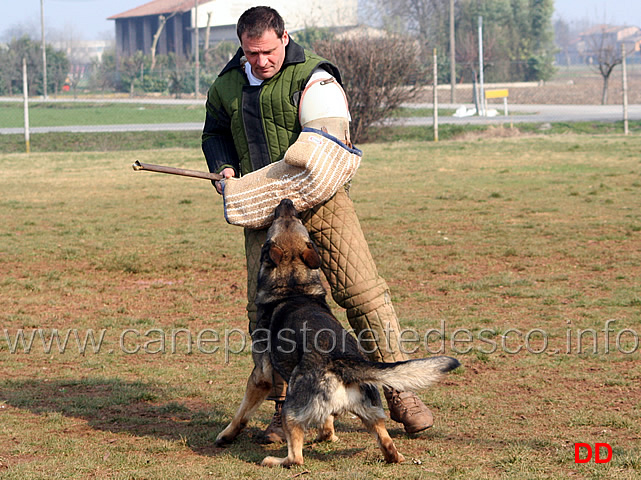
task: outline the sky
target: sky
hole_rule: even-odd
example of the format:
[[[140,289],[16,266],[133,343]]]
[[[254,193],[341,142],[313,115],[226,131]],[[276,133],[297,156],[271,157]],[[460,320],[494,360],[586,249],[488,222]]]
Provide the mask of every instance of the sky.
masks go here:
[[[123,12],[147,2],[147,0],[42,0],[44,4],[45,24],[46,37],[64,36],[88,40],[113,38],[116,22],[105,20],[109,16]],[[568,22],[586,20],[597,23],[627,24],[641,27],[641,0],[555,0],[555,18],[561,18]],[[9,29],[21,27],[39,38],[40,32],[40,8],[41,0],[20,0],[18,9],[14,0],[0,0],[0,6],[3,13],[0,17],[0,39]]]
[[[633,25],[641,28],[641,1],[637,0],[554,0],[555,6],[555,18],[561,18],[568,22],[586,19],[593,23],[608,23],[616,25]]]

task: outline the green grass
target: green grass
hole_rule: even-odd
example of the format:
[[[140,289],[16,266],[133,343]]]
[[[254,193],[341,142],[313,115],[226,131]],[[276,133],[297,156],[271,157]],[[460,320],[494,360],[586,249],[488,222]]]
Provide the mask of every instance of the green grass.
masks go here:
[[[140,150],[159,148],[200,148],[200,134],[196,131],[173,131],[151,132],[94,133],[90,134],[68,132],[35,134],[30,137],[30,147],[32,152],[98,152]],[[463,137],[504,136],[517,136],[523,134],[548,135],[566,135],[573,134],[596,135],[619,134],[623,129],[621,122],[607,123],[578,122],[576,123],[552,123],[550,129],[540,131],[540,124],[533,123],[521,124],[512,127],[508,125],[500,126],[443,125],[439,126],[439,137],[441,141],[459,139]],[[429,126],[412,126],[410,127],[375,127],[371,130],[369,143],[378,143],[406,141],[433,141],[433,128]],[[7,153],[19,153],[25,151],[24,135],[0,135],[0,151]],[[641,121],[630,122],[630,131],[632,135],[641,134]],[[577,140],[577,144],[565,146],[568,150],[581,149],[581,144]]]
[[[120,103],[93,101],[55,102],[31,101],[29,111],[30,127],[86,125],[137,124],[200,122],[204,122],[204,99],[201,104],[193,105],[164,105],[149,103]],[[0,102],[0,128],[18,128],[23,126],[23,104],[19,102]],[[393,117],[431,117],[434,109],[422,108],[399,108],[394,112]],[[453,110],[442,109],[438,111],[442,115],[451,115]]]
[[[601,122],[557,122],[551,123],[549,128],[541,129],[541,123],[520,123],[512,125],[508,122],[498,126],[439,124],[439,140],[449,140],[478,135],[482,137],[488,132],[497,137],[525,134],[546,135],[556,135],[579,134],[594,135],[619,134],[623,132],[623,126],[622,122],[605,123]],[[388,127],[375,127],[371,129],[369,136],[372,142],[417,141],[434,140],[433,126],[414,126]],[[631,134],[641,134],[641,121],[631,121],[628,126]]]
[[[106,152],[140,150],[160,148],[184,148],[199,149],[201,145],[201,139],[198,131],[174,131],[150,132],[88,133],[71,133],[67,132],[34,134],[30,138],[30,152]],[[23,135],[0,135],[0,150],[7,153],[17,153],[25,151],[25,141]]]
[[[138,103],[118,103],[94,101],[90,102],[50,102],[34,101],[30,102],[29,117],[31,127],[86,125],[139,124],[198,122],[204,122],[204,99],[201,105],[162,105]],[[24,127],[23,112],[23,104],[18,102],[0,102],[0,128],[19,127]]]
[[[257,465],[264,456],[285,453],[282,446],[261,446],[253,440],[269,421],[274,405],[264,404],[235,444],[224,450],[212,444],[239,404],[252,361],[248,352],[224,354],[225,339],[233,352],[242,350],[242,332],[246,331],[243,231],[224,222],[221,201],[209,182],[131,170],[132,160],[202,169],[206,166],[193,133],[166,140],[172,148],[153,148],[164,136],[79,136],[76,141],[91,151],[73,151],[74,145],[52,135],[42,149],[67,151],[0,154],[0,440],[0,478],[111,478],[456,478],[596,478],[629,479],[641,477],[640,350],[634,350],[633,331],[641,335],[641,256],[640,251],[641,135],[591,134],[545,134],[504,137],[492,130],[436,143],[413,136],[363,145],[364,158],[350,191],[381,275],[388,281],[402,326],[422,334],[434,329],[429,345],[418,343],[416,357],[441,348],[457,356],[463,365],[438,385],[419,394],[434,412],[436,424],[429,432],[410,438],[392,421],[387,424],[406,464],[385,465],[373,440],[350,415],[337,420],[338,444],[306,444],[304,468],[265,471]],[[610,442],[615,454],[610,464],[574,464],[574,442]],[[78,350],[89,331],[104,338],[99,350]],[[19,332],[34,339],[28,354],[16,340]],[[522,348],[528,331],[547,332],[547,349],[538,334],[530,335],[528,349]],[[68,335],[68,347],[61,352],[53,334],[61,341]],[[605,325],[611,319],[609,341],[605,343]],[[592,331],[597,335],[597,353],[593,353]]]
[[[423,117],[432,118],[434,113],[434,108],[426,108],[422,107],[416,108],[400,107],[392,112],[391,117],[396,118],[419,117]],[[451,116],[456,111],[453,109],[445,109],[439,108],[438,112],[440,116]]]

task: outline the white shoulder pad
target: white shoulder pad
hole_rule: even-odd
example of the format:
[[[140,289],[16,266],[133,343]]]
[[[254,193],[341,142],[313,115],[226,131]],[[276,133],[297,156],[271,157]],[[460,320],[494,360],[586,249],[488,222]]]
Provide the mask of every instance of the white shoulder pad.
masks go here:
[[[349,119],[349,113],[347,100],[344,91],[338,82],[332,76],[324,79],[319,79],[311,81],[306,87],[301,96],[299,107],[299,117],[300,123],[303,127],[310,122],[322,118],[334,117]]]

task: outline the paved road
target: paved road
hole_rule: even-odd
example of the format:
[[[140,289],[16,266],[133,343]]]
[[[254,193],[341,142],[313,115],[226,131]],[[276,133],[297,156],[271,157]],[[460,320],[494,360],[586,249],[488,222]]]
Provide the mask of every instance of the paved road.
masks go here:
[[[617,105],[508,105],[509,117],[503,116],[503,105],[495,105],[498,115],[493,117],[484,117],[474,116],[457,118],[452,116],[444,117],[439,117],[439,124],[472,124],[477,125],[510,123],[538,123],[590,121],[611,122],[623,120],[623,106]],[[433,118],[405,118],[400,121],[405,125],[432,125]],[[641,104],[628,105],[628,120],[641,120]],[[440,105],[440,108],[447,108],[456,109],[461,105]],[[431,108],[432,104],[417,105],[417,106]],[[473,105],[466,105],[467,109],[472,109]]]
[[[542,123],[587,121],[610,122],[623,120],[623,109],[621,105],[509,105],[510,116],[506,117],[502,115],[503,111],[502,105],[496,105],[499,115],[492,117],[471,116],[467,117],[439,116],[439,124],[469,124],[473,125],[513,123]],[[129,124],[107,125],[86,125],[43,127],[31,127],[30,133],[71,132],[89,133],[106,132],[159,131],[202,131],[202,122],[190,123]],[[204,99],[159,99],[155,100],[151,99],[94,99],[99,102],[142,103],[184,105],[204,104]],[[432,125],[433,121],[432,117],[410,117],[394,120],[390,123],[396,125]],[[628,120],[641,120],[641,104],[636,104],[628,107]],[[0,134],[22,134],[25,130],[21,128],[0,128]],[[443,109],[456,109],[462,105],[442,104],[438,106]],[[21,101],[18,99],[0,97],[0,101]],[[420,104],[411,106],[431,108],[433,104]],[[471,109],[473,105],[465,105],[467,109]]]

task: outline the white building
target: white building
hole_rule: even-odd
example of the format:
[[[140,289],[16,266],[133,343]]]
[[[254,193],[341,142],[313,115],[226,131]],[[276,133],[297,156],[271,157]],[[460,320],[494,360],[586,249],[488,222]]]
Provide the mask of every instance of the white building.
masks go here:
[[[256,5],[255,0],[201,0],[196,10],[196,0],[155,0],[108,18],[116,22],[116,51],[118,56],[129,56],[140,50],[146,54],[150,54],[154,36],[160,30],[156,49],[158,54],[177,53],[187,56],[193,55],[196,21],[198,29],[200,46],[204,46],[205,37],[212,44],[225,40],[236,41],[235,25],[240,15],[247,9]],[[276,0],[259,3],[275,8],[283,17],[288,31],[293,32],[309,27],[330,27],[335,28],[356,26],[358,22],[358,0],[308,0],[303,2],[288,0]]]

